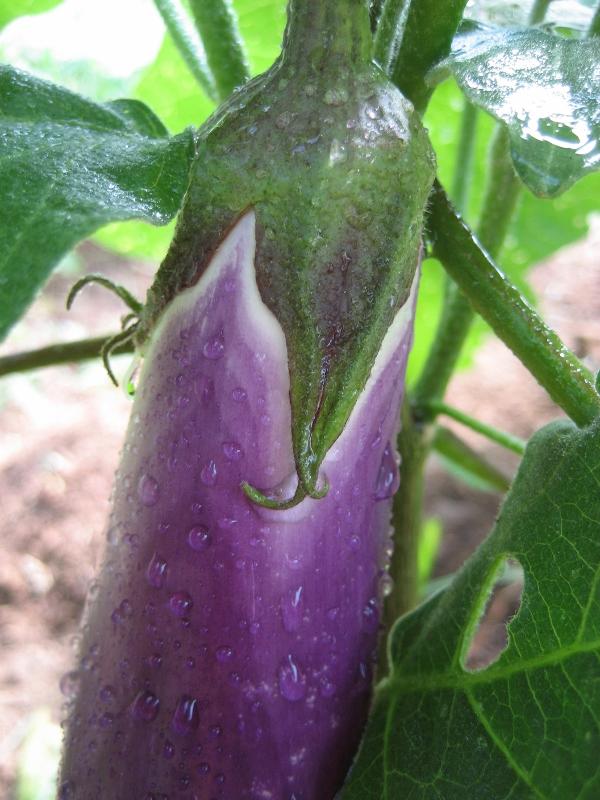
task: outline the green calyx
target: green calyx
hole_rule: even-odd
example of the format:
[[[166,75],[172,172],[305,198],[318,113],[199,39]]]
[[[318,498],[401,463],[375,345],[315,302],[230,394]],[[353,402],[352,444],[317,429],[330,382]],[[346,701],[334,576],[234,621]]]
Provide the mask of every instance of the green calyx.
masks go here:
[[[294,497],[282,503],[247,485],[246,494],[260,504],[280,508],[296,504],[306,496],[322,497],[327,488],[318,471],[328,450],[341,433],[368,378],[384,336],[395,315],[407,299],[420,256],[423,216],[436,165],[426,132],[412,106],[373,63],[367,0],[290,0],[283,53],[270,70],[233,95],[199,131],[195,164],[174,241],[149,293],[141,325],[141,337],[147,333],[164,307],[177,293],[195,283],[230,227],[249,207],[255,210],[257,239],[255,265],[259,292],[284,329],[288,349],[293,446],[299,485]]]

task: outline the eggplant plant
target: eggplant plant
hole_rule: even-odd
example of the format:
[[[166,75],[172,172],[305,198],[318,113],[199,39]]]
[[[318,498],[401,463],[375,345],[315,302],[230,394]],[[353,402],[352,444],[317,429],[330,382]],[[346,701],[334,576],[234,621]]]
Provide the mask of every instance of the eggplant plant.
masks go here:
[[[176,231],[144,302],[102,276],[88,275],[74,285],[67,304],[90,282],[116,292],[130,310],[117,334],[0,357],[0,375],[100,356],[115,384],[114,355],[133,353],[135,369],[120,379],[135,398],[111,502],[103,562],[88,594],[75,670],[78,690],[69,701],[57,793],[58,800],[383,800],[387,798],[594,798],[599,796],[600,695],[598,691],[600,530],[600,398],[593,374],[546,324],[522,293],[523,278],[510,251],[525,220],[532,254],[554,219],[599,208],[600,8],[588,2],[472,3],[457,0],[289,0],[281,50],[270,69],[252,76],[236,10],[228,0],[154,0],[171,38],[212,114],[174,136],[139,98],[100,103],[9,65],[0,65],[0,208],[0,327],[6,335],[65,252],[107,223],[134,219],[160,226],[177,217]],[[515,354],[567,415],[524,442],[444,403],[444,393],[478,314]],[[437,592],[424,592],[419,574],[424,466],[435,451],[476,480],[507,491],[494,529],[465,565]],[[521,606],[508,626],[508,645],[494,662],[476,671],[468,663],[469,649],[490,593],[508,559],[519,562],[525,578]],[[446,415],[523,456],[512,484],[440,421]],[[444,189],[449,155],[428,131],[432,110],[460,125],[452,186]],[[418,294],[435,259],[447,273],[437,320]],[[0,25],[53,4],[0,4]],[[409,351],[422,335],[432,344],[405,387]],[[495,121],[484,164],[476,163],[477,127]],[[473,196],[478,168],[486,176],[482,198]]]

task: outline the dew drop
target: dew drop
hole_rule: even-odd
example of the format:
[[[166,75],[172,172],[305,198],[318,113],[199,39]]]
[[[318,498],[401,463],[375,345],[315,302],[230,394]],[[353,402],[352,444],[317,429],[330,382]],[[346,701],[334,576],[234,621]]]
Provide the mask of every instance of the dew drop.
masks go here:
[[[202,352],[205,357],[210,360],[217,360],[223,356],[225,348],[224,338],[222,332],[214,336],[204,344]]]
[[[79,672],[75,671],[69,671],[62,676],[59,683],[60,690],[63,696],[69,699],[75,698],[80,688],[81,678]]]
[[[203,526],[199,525],[191,528],[188,533],[188,543],[191,548],[196,551],[201,551],[206,549],[211,543],[211,537],[207,528]]]
[[[199,711],[197,699],[187,695],[182,695],[178,701],[172,719],[172,727],[175,732],[181,735],[186,735],[196,730],[199,724]]]
[[[231,660],[234,654],[233,649],[229,646],[225,645],[217,648],[216,652],[216,656],[217,660],[221,663],[225,663]]]
[[[377,478],[375,490],[375,499],[382,500],[390,498],[397,490],[399,483],[399,476],[398,469],[392,445],[389,442],[384,451]]]
[[[137,719],[146,722],[151,722],[156,719],[160,706],[160,702],[157,696],[149,690],[140,690],[133,702],[131,708],[131,714]]]
[[[98,723],[99,727],[105,729],[110,727],[113,725],[115,718],[114,714],[107,712],[103,712],[99,718]]]
[[[394,586],[394,582],[392,577],[388,572],[384,572],[381,576],[379,582],[379,590],[382,597],[388,597],[392,593]]]
[[[208,487],[212,487],[216,484],[217,478],[217,466],[214,460],[209,460],[204,466],[201,471],[200,475],[200,479],[203,484]]]
[[[194,382],[194,389],[204,405],[208,405],[213,400],[215,392],[214,383],[211,378],[201,375]]]
[[[368,631],[373,632],[377,630],[379,625],[379,614],[375,600],[373,597],[363,609],[362,615],[363,621],[363,627]]]
[[[333,696],[336,691],[336,685],[326,678],[322,678],[320,685],[320,692],[321,696],[325,698],[329,698]]]
[[[99,697],[102,703],[110,703],[115,697],[115,690],[112,686],[108,685],[103,685],[99,691]]]
[[[138,498],[143,505],[149,507],[153,506],[157,503],[159,495],[159,484],[155,478],[148,474],[143,474],[140,478],[137,489]]]
[[[247,399],[247,392],[241,387],[237,387],[232,390],[232,399],[236,402],[241,402]]]
[[[119,625],[125,621],[125,620],[133,615],[133,609],[129,601],[126,597],[111,613],[111,620],[115,625]]]
[[[199,775],[207,775],[210,771],[210,764],[206,762],[202,762],[197,766],[197,770],[196,770]]]
[[[213,725],[211,726],[210,726],[208,731],[209,735],[209,738],[214,739],[215,739],[219,738],[222,734],[222,728],[218,725]]]
[[[306,694],[306,680],[304,675],[303,675],[294,661],[292,655],[289,654],[286,662],[282,663],[279,669],[278,676],[279,689],[283,697],[289,701],[294,702],[302,700]]]
[[[61,784],[58,793],[57,800],[73,800],[75,797],[75,784],[71,781],[66,781]]]
[[[225,456],[229,461],[237,461],[241,459],[243,455],[243,451],[239,444],[235,442],[223,442],[222,449]]]
[[[156,588],[161,588],[164,584],[167,573],[167,561],[155,552],[152,557],[148,565],[146,573],[147,580],[150,585]]]
[[[201,513],[202,509],[202,504],[198,502],[194,502],[191,506],[191,511],[193,516],[196,517]]]
[[[290,569],[295,571],[300,569],[302,566],[302,558],[300,555],[296,555],[285,553],[285,560],[287,565]]]
[[[177,617],[181,618],[186,617],[193,607],[193,599],[186,591],[179,591],[172,594],[169,599],[169,607],[172,613]]]
[[[349,546],[351,550],[355,552],[359,550],[361,542],[360,538],[356,533],[350,537],[349,542]]]
[[[291,590],[281,598],[280,604],[283,626],[286,631],[291,633],[297,631],[301,624],[303,609],[303,587],[301,586]]]
[[[175,754],[175,747],[172,742],[166,739],[163,745],[163,757],[168,760],[172,759]]]
[[[151,668],[156,669],[160,668],[162,664],[162,656],[158,653],[153,653],[146,658],[146,662]]]

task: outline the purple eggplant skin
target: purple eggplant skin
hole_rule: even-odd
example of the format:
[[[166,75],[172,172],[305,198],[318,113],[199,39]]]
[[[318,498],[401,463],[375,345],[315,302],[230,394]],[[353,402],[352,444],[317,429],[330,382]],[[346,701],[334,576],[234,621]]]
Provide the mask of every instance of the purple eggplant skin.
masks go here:
[[[196,286],[182,292],[166,309],[148,342],[114,493],[103,566],[91,591],[83,626],[78,669],[79,691],[69,706],[58,794],[61,800],[332,800],[343,781],[359,742],[368,711],[382,595],[389,580],[386,569],[390,551],[390,499],[398,484],[397,458],[393,447],[412,332],[414,291],[389,328],[366,385],[343,432],[325,458],[319,475],[331,485],[324,499],[307,498],[288,511],[256,506],[241,490],[242,480],[289,495],[295,480],[286,342],[281,326],[259,296],[254,268],[255,214],[249,210],[228,233]]]

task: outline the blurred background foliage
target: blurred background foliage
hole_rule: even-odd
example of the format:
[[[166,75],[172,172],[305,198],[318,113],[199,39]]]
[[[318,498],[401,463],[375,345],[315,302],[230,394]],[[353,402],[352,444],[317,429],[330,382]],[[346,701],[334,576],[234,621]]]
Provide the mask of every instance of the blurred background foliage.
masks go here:
[[[215,106],[211,100],[202,93],[169,36],[151,0],[103,0],[102,4],[94,0],[0,0],[0,59],[100,101],[131,95],[150,105],[172,133],[203,123]],[[587,234],[589,215],[597,210],[600,193],[600,174],[592,175],[577,183],[570,191],[553,200],[541,200],[524,192],[501,259],[502,266],[531,298],[525,277],[529,267],[557,249]],[[285,20],[285,0],[233,0],[253,74],[267,69],[279,52]],[[456,167],[455,158],[464,101],[455,83],[450,79],[436,88],[425,118],[437,154],[439,174],[444,185],[451,186]],[[160,262],[168,246],[175,223],[160,229],[138,221],[108,225],[96,234],[95,240],[118,254]],[[415,344],[410,367],[410,377],[418,373],[433,337],[441,303],[444,277],[440,265],[428,260],[423,271]],[[475,224],[486,178],[486,155],[494,122],[479,111],[474,166],[465,216]],[[518,26],[526,19],[531,2],[509,3],[496,0],[475,0],[466,7],[469,17],[488,23]],[[566,32],[575,35],[588,24],[593,0],[555,0],[551,8],[548,25],[567,19]],[[461,366],[468,365],[486,327],[480,320],[474,327],[462,355]],[[34,12],[44,12],[13,19]]]

